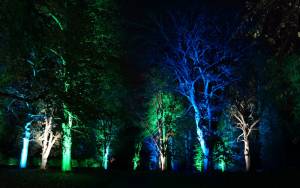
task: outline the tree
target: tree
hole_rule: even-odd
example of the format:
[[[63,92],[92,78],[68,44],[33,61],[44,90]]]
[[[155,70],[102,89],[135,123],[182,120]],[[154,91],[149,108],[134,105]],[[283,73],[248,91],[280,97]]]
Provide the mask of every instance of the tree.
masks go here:
[[[32,137],[32,132],[31,127],[33,122],[36,122],[41,121],[45,119],[45,116],[43,115],[38,115],[28,114],[27,116],[26,123],[24,127],[24,135],[22,145],[22,149],[20,157],[20,168],[26,168],[27,164],[27,160],[29,147],[29,143]]]
[[[153,139],[155,143],[159,153],[159,165],[161,170],[167,170],[167,158],[169,153],[169,158],[171,153],[170,149],[172,142],[171,140],[174,135],[176,131],[176,119],[181,116],[182,112],[182,106],[178,100],[171,94],[162,92],[159,92],[154,96],[150,102],[149,106],[148,117],[148,126],[146,129],[150,135]]]
[[[142,144],[140,143],[136,144],[135,147],[134,156],[132,160],[133,164],[133,170],[137,170],[138,166],[139,168],[140,162],[140,154],[142,146]]]
[[[249,33],[255,38],[259,38],[264,40],[271,48],[277,57],[281,58],[288,54],[292,53],[299,48],[300,33],[299,31],[300,7],[299,9],[300,4],[299,0],[292,0],[288,1],[284,0],[259,0],[255,1],[247,1],[245,5],[246,9],[245,19],[245,23],[252,25],[252,29]]]
[[[20,103],[24,106],[29,106],[33,109],[22,113],[39,114],[35,112],[38,99],[55,105],[56,110],[53,118],[61,118],[62,134],[62,171],[71,171],[72,135],[76,130],[79,118],[86,122],[91,116],[91,111],[98,111],[97,106],[103,107],[103,111],[107,110],[115,112],[120,109],[122,95],[124,90],[121,86],[120,70],[118,65],[121,52],[119,43],[120,25],[118,21],[117,5],[115,0],[78,2],[70,0],[64,2],[36,1],[19,2],[15,1],[4,1],[0,11],[4,13],[1,17],[1,37],[0,53],[3,58],[0,67],[0,97],[4,99],[6,104],[10,104],[10,100],[15,104]],[[21,122],[22,118],[16,121]],[[25,130],[32,124],[28,125]]]
[[[43,170],[47,169],[46,168],[47,163],[51,150],[56,143],[57,146],[60,136],[61,138],[61,136],[60,132],[54,132],[55,124],[53,123],[53,119],[50,115],[50,117],[46,117],[44,122],[41,122],[40,125],[38,125],[33,134],[34,134],[34,139],[42,148],[41,156],[42,156],[41,164],[40,168]]]
[[[104,107],[99,111],[108,111],[107,106],[118,109],[115,104],[120,103],[116,94],[118,92],[111,92],[116,88],[120,89],[119,76],[116,77],[118,69],[117,62],[120,54],[119,45],[119,30],[116,29],[118,24],[116,11],[117,7],[114,0],[102,1],[75,2],[70,0],[63,3],[54,3],[44,2],[36,5],[37,11],[49,22],[55,26],[47,30],[47,34],[48,41],[46,41],[49,51],[58,67],[55,76],[57,79],[57,89],[55,89],[56,99],[57,105],[60,105],[64,120],[61,126],[63,131],[62,138],[62,171],[71,171],[72,134],[78,126],[74,125],[79,119],[83,122],[88,122],[90,117],[96,116],[90,112],[99,110],[97,106]]]
[[[113,120],[111,115],[101,115],[101,116],[97,121],[95,129],[95,131],[96,141],[95,139],[97,150],[96,148],[97,153],[96,151],[97,158],[101,161],[102,167],[106,170],[108,169],[109,159],[109,158],[111,154],[112,146],[113,142],[117,135],[117,131],[115,125],[113,124]]]
[[[174,73],[177,83],[177,91],[182,95],[187,98],[194,111],[194,116],[196,128],[197,138],[202,149],[204,164],[204,171],[207,171],[210,165],[210,146],[208,142],[209,138],[213,135],[213,128],[212,124],[217,120],[218,114],[222,108],[223,91],[236,79],[234,76],[234,66],[241,57],[241,53],[244,49],[236,40],[238,37],[237,27],[235,23],[229,24],[225,24],[214,18],[206,15],[191,16],[187,16],[170,14],[166,23],[156,22],[161,36],[158,43],[162,47],[160,55],[161,59]],[[235,43],[235,47],[233,49],[233,43]]]
[[[223,171],[233,171],[237,169],[241,169],[241,164],[242,166],[244,156],[241,152],[240,146],[238,142],[236,141],[236,137],[240,135],[239,130],[239,129],[234,128],[236,127],[232,125],[232,121],[230,115],[229,113],[228,115],[228,111],[224,110],[222,114],[218,123],[218,128],[216,131],[216,136],[214,141],[213,152],[214,168]]]
[[[255,130],[257,129],[253,128],[257,125],[260,120],[257,118],[254,100],[250,98],[251,99],[246,99],[239,101],[235,102],[237,103],[233,105],[230,108],[230,114],[236,125],[236,128],[240,129],[243,132],[237,137],[237,141],[242,141],[244,144],[244,153],[246,168],[247,171],[249,171],[251,166],[250,153],[250,135],[254,129]]]

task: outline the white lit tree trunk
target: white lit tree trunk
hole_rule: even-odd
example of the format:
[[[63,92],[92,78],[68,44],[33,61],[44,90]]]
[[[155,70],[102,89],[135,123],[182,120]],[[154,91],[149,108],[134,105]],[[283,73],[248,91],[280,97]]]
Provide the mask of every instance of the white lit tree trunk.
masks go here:
[[[160,167],[162,171],[166,170],[167,167],[165,166],[167,165],[166,160],[166,156],[164,155],[160,155]]]
[[[163,171],[167,169],[167,151],[168,145],[167,141],[166,128],[163,121],[157,121],[158,131],[160,137],[159,138],[159,143],[158,141],[159,149],[159,157],[160,169]],[[162,102],[160,101],[159,101],[160,103]],[[162,105],[161,103],[160,105]]]
[[[251,166],[250,159],[250,151],[249,153],[250,149],[249,144],[249,140],[245,140],[244,143],[244,152],[246,167],[246,171],[250,171],[250,164]]]
[[[255,130],[254,127],[259,121],[259,119],[255,119],[255,106],[253,102],[252,102],[250,98],[249,100],[244,100],[236,104],[231,106],[230,111],[230,113],[232,117],[236,123],[236,127],[242,131],[242,134],[238,136],[237,141],[241,141],[244,142],[244,155],[245,161],[246,171],[250,171],[251,167],[250,148],[250,139],[249,137],[252,131]]]
[[[47,161],[50,154],[52,148],[54,144],[56,144],[58,140],[60,137],[60,133],[58,133],[54,134],[52,129],[53,127],[52,117],[48,117],[50,118],[46,118],[45,122],[41,125],[44,125],[44,129],[40,132],[37,132],[36,135],[37,140],[36,140],[42,147],[42,151],[41,156],[42,154],[42,159],[40,168],[44,170],[46,169]]]

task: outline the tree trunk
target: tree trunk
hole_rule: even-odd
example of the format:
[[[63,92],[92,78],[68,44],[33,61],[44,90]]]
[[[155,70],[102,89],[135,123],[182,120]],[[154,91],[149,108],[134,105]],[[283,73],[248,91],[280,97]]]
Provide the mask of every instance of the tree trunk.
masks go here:
[[[31,122],[28,122],[25,127],[25,135],[23,139],[23,144],[21,154],[20,164],[20,168],[26,168],[27,164],[28,152],[30,136],[31,135],[30,130]]]
[[[71,126],[68,124],[63,123],[62,125],[63,129],[63,133],[62,150],[63,148],[62,157],[62,171],[71,171],[71,148],[72,144],[71,131]],[[71,118],[70,116],[69,118]]]
[[[200,113],[195,113],[195,118],[197,133],[197,138],[200,144],[200,146],[202,150],[204,156],[203,163],[203,171],[206,172],[208,171],[209,165],[209,149],[207,145],[206,140],[205,140],[203,131],[200,127],[199,122],[200,124]]]
[[[161,170],[164,171],[166,170],[166,165],[167,167],[166,163],[167,165],[166,160],[166,156],[165,156],[161,154],[160,157],[160,162]]]
[[[102,165],[105,170],[109,169],[108,168],[108,160],[109,154],[110,144],[109,144],[105,147],[104,148],[102,161]]]
[[[196,100],[195,101],[194,89],[193,89],[191,90],[190,91],[190,101],[194,109],[195,115],[195,120],[196,128],[197,138],[199,142],[201,148],[204,156],[203,165],[203,171],[206,172],[208,171],[209,165],[209,149],[206,142],[204,133],[200,126],[200,122],[201,118],[200,118],[201,116],[199,108],[198,108]],[[207,88],[207,85],[206,86]]]
[[[167,150],[168,155],[167,162],[167,166],[169,166],[170,170],[176,170],[175,167],[174,154],[175,156],[175,150],[173,142],[174,142],[173,137],[170,137],[168,141],[168,152]]]
[[[42,160],[41,164],[40,169],[45,170],[46,170],[47,161],[47,157],[43,156],[42,159]]]
[[[244,144],[244,151],[245,161],[246,167],[246,171],[250,171],[250,163],[251,165],[250,160],[250,153],[249,140],[247,139],[245,139]]]
[[[192,146],[191,148],[192,142],[191,130],[187,130],[189,131],[185,132],[185,157],[186,169],[188,169],[192,166],[191,163],[192,165],[191,160],[191,156]]]

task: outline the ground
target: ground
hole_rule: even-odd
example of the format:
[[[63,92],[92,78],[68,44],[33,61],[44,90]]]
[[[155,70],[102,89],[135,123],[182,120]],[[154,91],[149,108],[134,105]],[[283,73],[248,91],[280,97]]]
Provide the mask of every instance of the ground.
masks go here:
[[[22,170],[11,168],[2,168],[0,170],[0,188],[27,187],[33,188],[36,187],[49,187],[53,188],[60,187],[66,187],[71,188],[78,187],[82,187],[86,188],[93,187],[109,188],[114,187],[122,188],[126,187],[135,188],[153,188],[159,187],[172,188],[179,187],[183,188],[192,187],[202,188],[207,187],[240,187],[238,188],[250,187],[254,188],[259,187],[300,187],[300,172],[294,172],[278,173],[273,172],[263,173],[252,173],[248,174],[244,173],[211,173],[207,175],[199,174],[173,173],[147,172],[123,172],[119,171],[111,172],[105,172],[93,169],[74,169],[74,171],[70,173],[62,173],[57,169],[53,169],[42,171],[35,169],[30,169]]]

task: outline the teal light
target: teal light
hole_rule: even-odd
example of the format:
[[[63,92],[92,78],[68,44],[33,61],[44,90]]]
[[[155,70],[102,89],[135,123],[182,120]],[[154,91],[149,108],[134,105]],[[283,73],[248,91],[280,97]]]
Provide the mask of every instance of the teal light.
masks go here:
[[[104,152],[103,155],[103,159],[102,164],[104,169],[107,170],[108,168],[108,159],[110,147],[109,145],[102,151]]]
[[[30,137],[31,133],[30,132],[30,128],[32,121],[28,122],[27,121],[25,128],[25,135],[23,139],[23,145],[21,155],[20,164],[20,168],[26,168],[27,164],[28,152]]]
[[[27,138],[23,138],[23,146],[21,156],[20,164],[20,168],[26,168],[27,164],[28,151],[29,145],[29,139]]]

